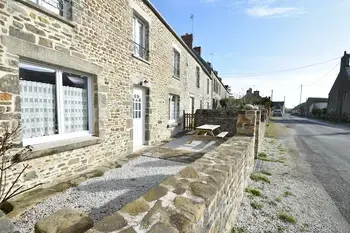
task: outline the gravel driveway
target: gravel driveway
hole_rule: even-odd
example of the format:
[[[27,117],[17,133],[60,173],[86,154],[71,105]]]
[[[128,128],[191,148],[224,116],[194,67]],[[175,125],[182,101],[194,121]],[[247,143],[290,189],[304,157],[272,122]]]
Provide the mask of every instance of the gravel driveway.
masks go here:
[[[53,213],[62,208],[68,207],[76,209],[89,215],[95,222],[117,211],[126,204],[136,199],[153,187],[157,185],[163,180],[169,176],[175,174],[181,170],[186,164],[177,162],[146,157],[139,157],[125,164],[120,168],[113,169],[107,172],[101,177],[94,178],[90,179],[76,187],[68,189],[66,192],[53,196],[35,207],[25,212],[23,216],[15,222],[15,225],[21,233],[32,233],[34,225],[37,221]]]
[[[246,194],[240,208],[234,232],[243,233],[291,232],[296,233],[304,232],[321,233],[350,233],[350,227],[348,223],[342,215],[322,185],[312,173],[311,166],[307,163],[305,158],[297,151],[292,130],[284,128],[289,133],[281,140],[267,138],[263,143],[263,150],[267,156],[264,160],[278,160],[278,162],[273,162],[263,161],[258,173],[258,177],[263,177],[268,182],[250,180]],[[259,189],[262,193],[259,197]],[[286,127],[282,125],[278,127]]]

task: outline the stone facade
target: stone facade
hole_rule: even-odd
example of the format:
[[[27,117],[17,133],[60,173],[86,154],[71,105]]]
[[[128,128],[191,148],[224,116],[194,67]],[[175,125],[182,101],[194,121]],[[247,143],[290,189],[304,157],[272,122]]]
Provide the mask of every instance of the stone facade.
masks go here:
[[[349,63],[350,59],[350,55],[345,51],[343,56],[341,59],[340,71],[329,93],[328,104],[327,108],[328,114],[335,117],[339,119],[344,118],[350,118],[350,65]]]
[[[36,4],[29,0],[0,0],[0,28],[1,32],[0,55],[0,113],[0,125],[16,126],[21,120],[21,107],[19,79],[19,62],[26,61],[77,71],[91,76],[93,85],[91,90],[92,128],[90,137],[51,142],[44,145],[34,145],[34,154],[39,155],[24,162],[30,166],[20,182],[26,185],[34,185],[42,182],[49,183],[58,179],[68,178],[75,174],[91,169],[106,162],[115,160],[133,152],[133,132],[132,93],[135,86],[144,89],[146,94],[145,127],[145,145],[151,145],[179,132],[182,128],[181,111],[190,109],[190,97],[194,98],[194,109],[200,108],[200,102],[209,102],[212,108],[212,74],[177,35],[147,0],[125,0],[115,1],[103,0],[86,2],[81,0],[75,0],[72,9],[72,20],[61,17]],[[149,55],[147,61],[133,56],[133,26],[132,21],[135,14],[147,21],[147,31]],[[179,95],[180,105],[178,120],[174,122],[169,121],[169,94]],[[180,54],[180,75],[178,79],[173,77],[173,52],[175,48]],[[200,67],[200,88],[196,86],[196,67]],[[19,171],[17,170],[7,178],[10,183]],[[209,93],[207,93],[207,79],[211,80]],[[17,142],[21,146],[22,139],[20,135]],[[220,83],[223,94],[225,87]]]

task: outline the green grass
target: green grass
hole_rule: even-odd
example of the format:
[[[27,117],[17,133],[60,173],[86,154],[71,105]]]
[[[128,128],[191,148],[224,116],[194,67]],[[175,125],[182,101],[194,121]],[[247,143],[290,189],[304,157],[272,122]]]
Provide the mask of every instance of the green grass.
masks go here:
[[[258,157],[258,159],[259,159],[266,162],[274,162],[279,163],[283,163],[285,162],[281,159],[272,159],[268,158]]]
[[[282,232],[281,233],[285,231],[286,230],[285,227],[281,226],[278,226],[278,232]]]
[[[293,194],[293,193],[289,191],[285,191],[283,195],[285,197],[292,196]]]
[[[253,181],[262,181],[266,183],[271,183],[270,179],[265,175],[257,172],[255,172],[251,174],[250,177]]]
[[[254,201],[251,203],[252,208],[259,210],[261,210],[262,209],[264,205],[261,203]]]
[[[261,171],[259,172],[265,175],[271,176],[272,174],[270,172],[266,171],[262,170],[264,171]]]
[[[250,194],[254,196],[258,196],[261,197],[262,195],[262,194],[261,190],[247,187],[245,191]]]
[[[245,228],[239,227],[234,227],[231,232],[232,233],[248,233],[248,232]]]
[[[279,219],[280,219],[285,222],[292,223],[296,223],[297,221],[298,220],[294,217],[284,212],[280,212],[278,215]]]
[[[258,157],[265,158],[267,158],[267,154],[263,152],[260,152],[258,155]]]
[[[276,196],[275,201],[280,202],[282,201],[282,198],[281,197],[277,197]]]

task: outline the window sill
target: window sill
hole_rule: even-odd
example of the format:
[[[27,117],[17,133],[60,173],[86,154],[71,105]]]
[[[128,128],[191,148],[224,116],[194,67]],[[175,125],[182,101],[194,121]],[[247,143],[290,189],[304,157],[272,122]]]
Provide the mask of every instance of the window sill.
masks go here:
[[[76,23],[72,22],[73,21],[68,20],[65,18],[52,12],[41,6],[35,3],[29,1],[23,0],[14,0],[23,4],[40,12],[45,14],[62,22],[72,27],[76,27]]]
[[[150,62],[140,57],[133,54],[132,53],[132,57],[145,63],[149,65],[150,65]]]
[[[89,136],[83,136],[85,137],[80,137],[67,139],[39,144],[37,144],[33,146],[33,150],[28,157],[24,158],[21,158],[21,161],[24,161],[33,159],[50,155],[73,150],[90,146],[95,145],[101,143],[101,139],[97,137]]]
[[[180,80],[180,77],[174,76],[175,75],[171,76],[175,79]]]

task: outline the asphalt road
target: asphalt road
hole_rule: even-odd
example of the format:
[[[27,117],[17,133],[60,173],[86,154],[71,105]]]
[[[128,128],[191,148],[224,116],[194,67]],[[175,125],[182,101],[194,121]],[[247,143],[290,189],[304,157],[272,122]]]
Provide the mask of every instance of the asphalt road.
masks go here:
[[[311,166],[313,174],[316,176],[334,202],[345,219],[350,223],[350,128],[320,122],[303,118],[288,116],[283,116],[285,117],[275,119],[275,121],[282,123],[295,130],[295,138],[300,152],[304,154],[307,161]],[[317,194],[314,195],[317,199]]]

